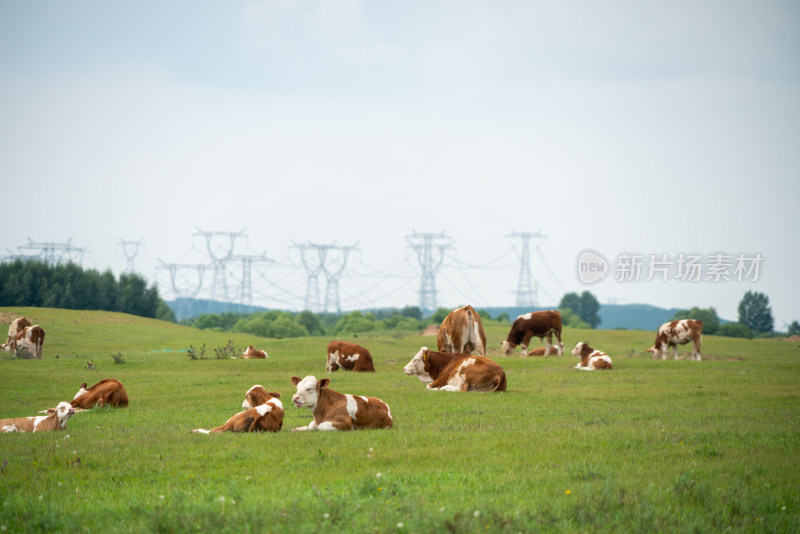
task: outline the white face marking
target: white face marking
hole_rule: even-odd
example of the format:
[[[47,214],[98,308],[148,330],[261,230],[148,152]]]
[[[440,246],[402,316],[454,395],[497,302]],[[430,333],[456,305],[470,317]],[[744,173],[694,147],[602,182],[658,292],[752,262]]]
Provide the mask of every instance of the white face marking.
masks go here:
[[[403,369],[404,373],[410,376],[417,376],[421,382],[429,383],[433,381],[432,377],[425,370],[425,365],[423,359],[423,355],[428,349],[427,347],[423,346],[420,350]]]
[[[584,342],[578,342],[575,347],[572,351],[571,353],[576,356],[580,357],[584,346]]]
[[[345,394],[346,402],[346,409],[349,416],[355,421],[358,408],[354,396],[349,394]]]
[[[316,392],[317,380],[313,375],[307,376],[297,384],[297,392],[292,398],[293,403],[298,407],[307,407],[313,410],[317,404],[317,394]]]
[[[244,400],[242,404],[242,408],[245,410],[254,408],[253,407],[249,402],[247,397],[251,392],[257,388],[261,388],[264,389],[263,386],[259,385],[253,385],[246,393],[246,395]]]
[[[514,348],[508,341],[503,341],[501,345],[501,351],[502,351],[504,355],[508,356],[513,352]]]
[[[61,428],[64,428],[69,418],[75,413],[73,408],[70,403],[65,402],[61,402],[57,405],[56,410],[57,416],[59,420]]]

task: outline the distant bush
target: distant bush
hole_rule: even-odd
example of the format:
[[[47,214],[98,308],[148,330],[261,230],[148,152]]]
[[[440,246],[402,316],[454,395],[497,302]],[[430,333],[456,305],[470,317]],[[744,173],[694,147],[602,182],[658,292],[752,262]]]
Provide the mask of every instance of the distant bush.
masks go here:
[[[716,311],[714,307],[710,307],[706,309],[695,307],[688,310],[681,310],[677,311],[671,320],[695,319],[703,321],[703,333],[711,335],[718,332],[720,322]]]
[[[274,310],[255,314],[248,316],[237,321],[231,330],[234,332],[245,333],[262,337],[282,338],[303,337],[310,335],[305,326],[296,321],[296,316],[288,312],[278,311]]]
[[[588,329],[592,328],[591,325],[583,321],[580,316],[568,308],[562,308],[558,310],[561,316],[562,320],[562,326],[567,327],[579,329]]]
[[[717,331],[717,335],[730,337],[752,339],[753,337],[753,333],[749,327],[743,324],[731,322],[732,323],[726,323],[720,326]]]
[[[360,311],[354,311],[342,317],[332,330],[332,334],[349,333],[355,333],[371,331],[376,329],[378,323],[374,315],[369,312],[365,314]]]

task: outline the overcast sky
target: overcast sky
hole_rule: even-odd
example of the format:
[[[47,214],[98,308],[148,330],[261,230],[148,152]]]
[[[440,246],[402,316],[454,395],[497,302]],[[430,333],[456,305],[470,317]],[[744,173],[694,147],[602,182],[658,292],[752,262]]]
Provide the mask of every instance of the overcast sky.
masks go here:
[[[742,295],[750,289],[768,294],[778,330],[800,317],[798,230],[800,226],[800,4],[793,1],[681,1],[629,2],[268,0],[238,1],[0,1],[0,177],[6,197],[0,251],[17,255],[28,240],[84,246],[83,266],[120,272],[127,265],[120,240],[142,240],[135,267],[160,284],[162,297],[173,297],[168,271],[158,265],[209,263],[202,231],[244,232],[234,247],[237,255],[265,255],[275,263],[254,263],[253,303],[272,307],[303,308],[307,278],[296,243],[355,245],[339,281],[343,309],[419,303],[420,265],[406,237],[414,232],[442,232],[453,241],[437,275],[438,305],[513,306],[518,288],[522,241],[511,232],[541,232],[546,238],[532,240],[531,266],[541,305],[555,305],[564,292],[590,290],[603,302],[647,303],[665,307],[715,306],[722,317],[735,320]],[[678,280],[677,259],[682,254],[710,262],[716,253],[731,258],[730,280]],[[621,279],[620,260],[633,254],[665,256],[671,268],[665,283],[660,275],[649,281],[646,262],[639,282]],[[576,275],[576,258],[586,248],[600,253],[609,262],[608,278],[588,287]],[[740,282],[734,275],[739,254],[763,260]],[[186,293],[197,270],[180,268],[177,284]],[[227,289],[235,300],[243,275],[231,270]],[[214,282],[207,270],[201,297]]]

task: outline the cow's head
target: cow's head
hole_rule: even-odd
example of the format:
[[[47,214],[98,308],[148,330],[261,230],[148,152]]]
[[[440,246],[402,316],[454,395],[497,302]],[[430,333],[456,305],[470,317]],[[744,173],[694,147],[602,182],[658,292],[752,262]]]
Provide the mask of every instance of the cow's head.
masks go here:
[[[405,374],[411,376],[417,376],[421,382],[429,383],[434,381],[426,367],[431,368],[428,362],[429,354],[429,349],[423,345],[419,351],[403,369]]]
[[[516,346],[516,344],[510,343],[510,342],[506,340],[507,341],[503,341],[501,345],[501,349],[502,353],[506,356],[510,356],[513,352]]]
[[[242,408],[246,410],[259,406],[266,403],[273,398],[277,399],[280,398],[280,393],[274,392],[268,392],[260,385],[253,385],[246,393],[245,399],[242,404]]]
[[[55,414],[59,421],[59,425],[61,429],[65,428],[67,422],[70,417],[75,414],[74,409],[70,403],[64,402],[60,402],[55,408],[51,408],[47,410],[47,414],[51,415]]]
[[[318,381],[315,376],[309,375],[302,379],[302,380],[295,376],[291,377],[291,381],[297,388],[297,392],[293,395],[292,400],[297,408],[306,407],[314,410],[318,402],[319,393],[322,389],[327,387],[330,383],[330,379],[324,378]]]
[[[658,359],[660,356],[660,349],[659,349],[654,346],[646,349],[645,350],[652,355],[653,359]]]
[[[588,342],[582,341],[584,342],[578,342],[574,348],[571,352],[574,355],[580,358],[582,357],[585,350],[589,349]]]
[[[80,396],[87,393],[88,392],[86,388],[87,387],[87,383],[83,382],[79,389],[79,390],[73,398],[73,400],[77,399]]]
[[[3,352],[9,353],[13,351],[13,347],[12,347],[11,343],[5,343],[1,345],[0,346],[0,350],[1,348]]]

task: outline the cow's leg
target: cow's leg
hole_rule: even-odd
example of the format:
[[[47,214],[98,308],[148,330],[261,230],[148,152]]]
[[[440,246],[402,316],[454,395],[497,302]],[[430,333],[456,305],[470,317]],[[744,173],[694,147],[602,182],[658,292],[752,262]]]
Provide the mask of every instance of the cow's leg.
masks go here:
[[[676,344],[672,345],[672,346],[674,354],[674,360],[678,360],[679,359],[678,352],[678,345]]]
[[[455,392],[462,391],[462,389],[455,386],[449,385],[445,385],[439,388],[430,388],[432,389],[436,389],[439,391],[444,391]]]
[[[351,420],[347,421],[340,421],[335,420],[331,421],[324,421],[318,425],[316,429],[320,431],[329,431],[352,430],[353,428]]]
[[[551,347],[552,345],[552,333],[548,332],[545,337],[545,340],[546,346],[544,354],[545,356],[549,356]]]
[[[561,356],[562,354],[563,356],[563,349],[562,345],[563,345],[561,338],[561,334],[560,331],[555,331],[557,342],[557,355]]]
[[[6,433],[15,432],[19,432],[19,428],[14,424],[13,424],[2,427],[2,432]]]
[[[527,350],[529,346],[531,340],[533,336],[533,332],[526,332],[523,337],[520,344],[521,348],[521,356],[527,356],[528,352]]]
[[[693,354],[693,358],[698,361],[701,361],[700,347],[700,343],[699,340],[693,342],[693,348],[694,346]]]

